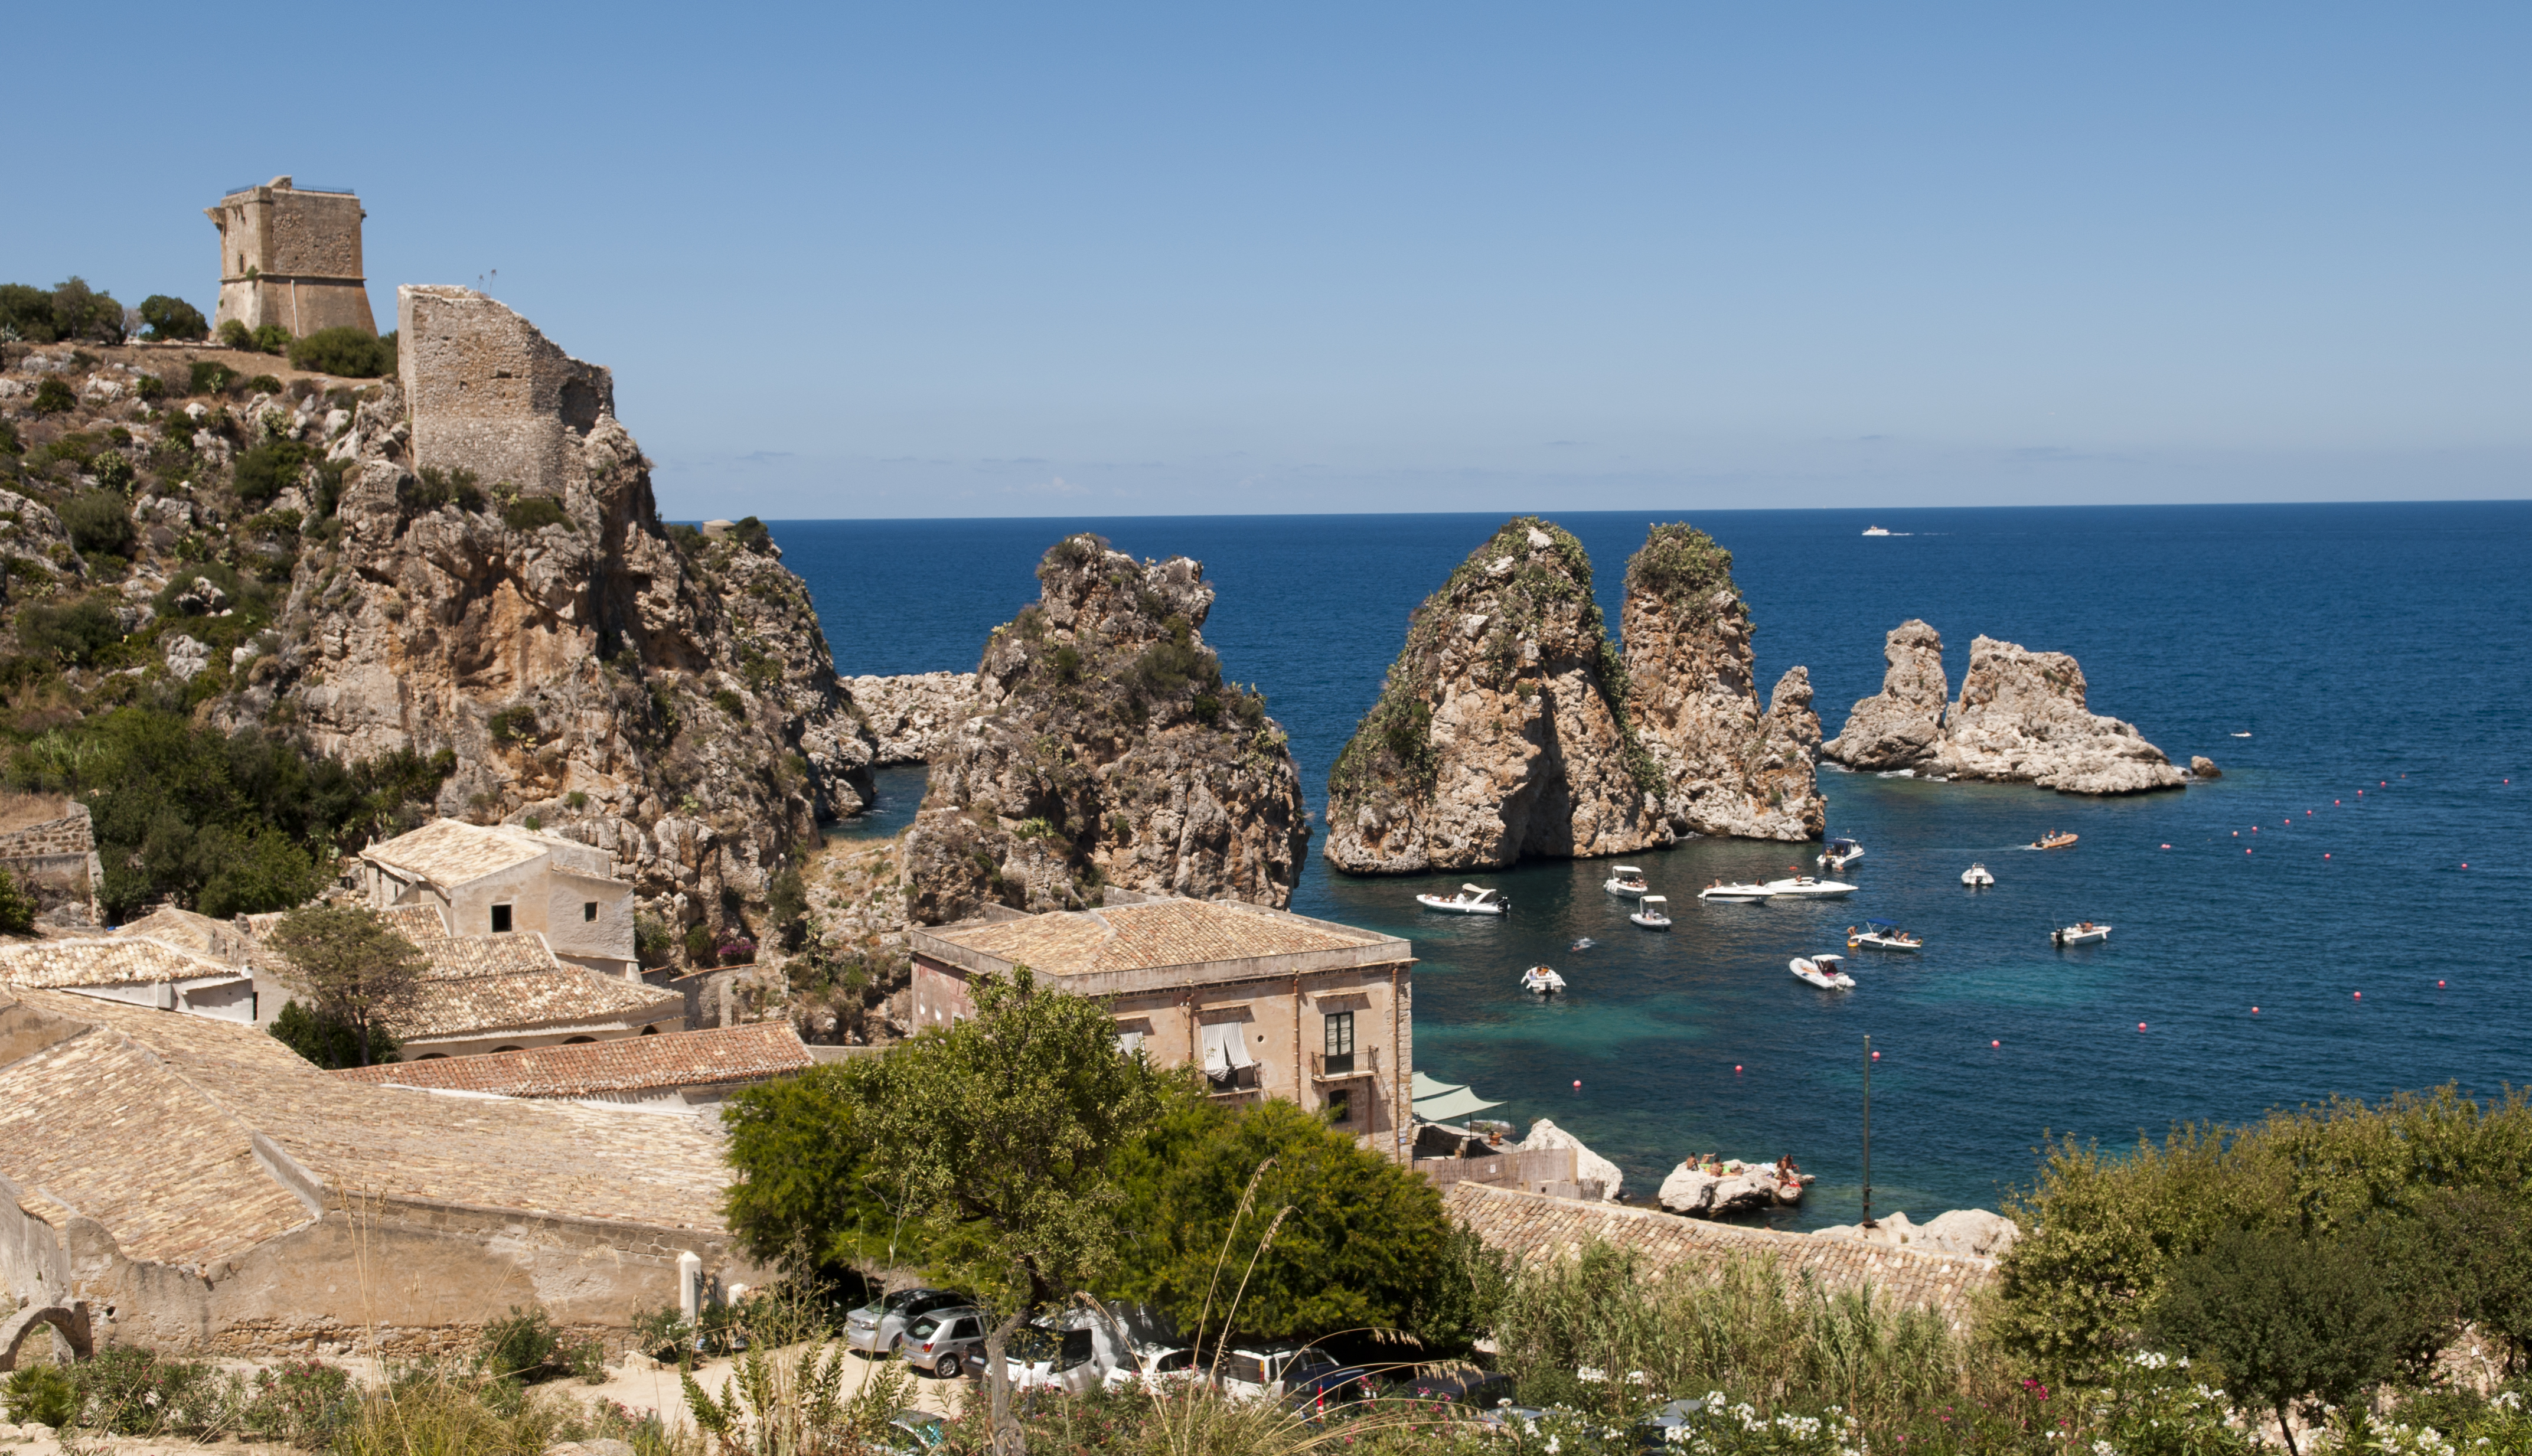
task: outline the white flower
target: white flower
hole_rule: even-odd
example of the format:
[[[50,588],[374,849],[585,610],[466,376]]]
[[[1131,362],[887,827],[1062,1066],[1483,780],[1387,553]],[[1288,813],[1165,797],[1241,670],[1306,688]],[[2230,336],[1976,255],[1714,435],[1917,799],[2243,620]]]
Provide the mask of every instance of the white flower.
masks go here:
[[[2107,1440],[2096,1440],[2093,1444],[2093,1450],[2094,1456],[2119,1456],[2116,1450]]]

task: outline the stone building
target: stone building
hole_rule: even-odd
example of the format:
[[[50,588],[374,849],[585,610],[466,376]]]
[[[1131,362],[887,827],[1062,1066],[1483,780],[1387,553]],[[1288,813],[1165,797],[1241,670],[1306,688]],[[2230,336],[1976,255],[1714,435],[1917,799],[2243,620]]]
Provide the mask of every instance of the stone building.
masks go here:
[[[66,927],[92,927],[100,923],[101,913],[97,899],[104,871],[95,844],[88,806],[57,795],[14,795],[0,809],[0,863],[35,901],[41,921]]]
[[[435,1059],[333,1072],[338,1079],[423,1090],[532,1098],[560,1098],[593,1105],[636,1108],[656,1112],[711,1113],[732,1092],[808,1069],[816,1059],[787,1023],[768,1023],[538,1048],[494,1055]]]
[[[55,990],[253,1025],[258,1021],[258,989],[252,973],[238,965],[175,944],[145,936],[114,935],[41,940],[0,946],[0,986]]]
[[[342,1080],[306,1063],[270,1036],[242,1025],[51,991],[0,991],[0,1307],[85,1315],[93,1341],[187,1354],[416,1358],[470,1350],[482,1325],[515,1305],[542,1304],[565,1331],[627,1348],[635,1316],[763,1278],[732,1243],[719,1208],[728,1177],[719,1132],[705,1119],[595,1108],[568,1101],[447,1096]]]
[[[524,495],[558,496],[567,478],[566,459],[614,407],[610,370],[570,357],[526,320],[487,295],[452,285],[405,285],[398,289],[400,381],[412,426],[410,449],[414,468],[471,469],[487,489],[509,485]]]
[[[427,962],[418,1005],[389,1022],[407,1062],[578,1044],[681,1031],[686,1028],[681,995],[561,961],[542,934],[527,930],[473,936],[448,934],[443,909],[426,903],[398,905],[381,912],[391,925],[423,953]]]
[[[554,956],[568,962],[626,979],[638,979],[633,886],[613,877],[614,864],[604,849],[512,825],[478,826],[444,818],[360,851],[361,889],[373,908],[428,903],[439,910],[445,935],[474,936],[541,932]]]
[[[912,1015],[917,1030],[974,1015],[967,980],[980,973],[1007,974],[1019,964],[1065,992],[1106,1000],[1122,1042],[1164,1066],[1193,1065],[1203,1070],[1219,1099],[1240,1103],[1278,1096],[1318,1112],[1382,1154],[1407,1162],[1411,1152],[1411,945],[1401,939],[1237,902],[1134,897],[1112,890],[1102,909],[990,917],[910,931]]]
[[[276,322],[300,337],[328,327],[349,326],[374,334],[374,320],[366,289],[362,248],[362,222],[366,215],[357,196],[348,190],[299,189],[287,175],[266,184],[233,191],[205,212],[220,233],[221,280],[213,326],[235,320],[252,329]]]

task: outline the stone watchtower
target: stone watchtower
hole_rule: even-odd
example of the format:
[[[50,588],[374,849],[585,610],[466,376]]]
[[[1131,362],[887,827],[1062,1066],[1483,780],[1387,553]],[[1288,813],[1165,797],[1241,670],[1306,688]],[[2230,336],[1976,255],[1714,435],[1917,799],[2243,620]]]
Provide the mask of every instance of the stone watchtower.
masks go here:
[[[374,335],[374,321],[364,282],[361,222],[367,215],[351,191],[297,190],[289,176],[279,176],[266,185],[233,191],[205,212],[221,233],[221,282],[213,326],[235,320],[252,329],[276,322],[300,337],[332,326],[350,326]]]
[[[570,357],[520,315],[482,293],[453,285],[405,285],[398,288],[400,381],[411,420],[413,463],[418,467],[466,468],[475,471],[486,488],[506,482],[527,495],[558,495],[568,478],[567,459],[614,404],[610,370]]]

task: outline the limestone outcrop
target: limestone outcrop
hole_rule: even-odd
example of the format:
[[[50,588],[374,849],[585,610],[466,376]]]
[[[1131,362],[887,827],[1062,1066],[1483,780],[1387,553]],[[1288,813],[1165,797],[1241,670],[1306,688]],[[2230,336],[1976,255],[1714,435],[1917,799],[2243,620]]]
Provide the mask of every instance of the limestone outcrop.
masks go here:
[[[1875,1220],[1876,1228],[1867,1230],[1858,1225],[1834,1226],[1813,1231],[1812,1238],[1846,1240],[1959,1255],[2001,1258],[2019,1237],[2019,1228],[2009,1219],[1985,1209],[1952,1209],[1922,1225],[1914,1224],[1903,1210]]]
[[[1675,833],[1788,841],[1814,840],[1825,830],[1825,804],[1815,782],[1820,730],[1807,670],[1796,666],[1779,678],[1765,713],[1758,709],[1750,614],[1731,578],[1731,556],[1702,532],[1683,523],[1656,526],[1629,564],[1622,617],[1632,724],[1661,773],[1661,810]]]
[[[2204,756],[2192,756],[2188,773],[2190,777],[2204,781],[2218,779],[2222,777],[2222,772],[2212,760]]]
[[[1546,1119],[1537,1119],[1531,1126],[1525,1137],[1516,1147],[1521,1151],[1573,1149],[1576,1154],[1576,1180],[1579,1185],[1597,1183],[1601,1199],[1616,1199],[1624,1177],[1618,1165],[1588,1148],[1580,1138]]]
[[[1935,774],[1958,780],[2032,784],[2069,793],[2118,794],[2180,786],[2184,780],[2164,755],[2127,723],[2088,711],[2086,679],[2075,660],[2067,654],[2037,652],[1982,635],[1974,640],[1970,665],[1931,765]]]
[[[855,676],[847,686],[874,734],[878,764],[926,763],[974,709],[978,680],[973,672],[937,671],[915,674]]]
[[[1811,1176],[1798,1174],[1779,1182],[1772,1164],[1733,1161],[1703,1164],[1686,1160],[1667,1176],[1656,1194],[1662,1208],[1691,1217],[1713,1218],[1760,1212],[1775,1207],[1799,1204]]]
[[[457,767],[438,791],[438,812],[479,822],[536,820],[546,830],[603,847],[662,919],[730,930],[742,904],[764,903],[772,875],[821,819],[853,814],[866,804],[875,746],[833,664],[806,589],[758,523],[716,543],[662,526],[640,448],[610,412],[571,388],[604,373],[567,360],[520,318],[482,296],[433,289],[435,327],[484,326],[498,335],[489,354],[456,337],[405,338],[407,379],[422,371],[428,398],[470,398],[462,420],[440,420],[388,383],[340,422],[266,412],[262,427],[324,453],[341,486],[326,532],[303,535],[286,604],[216,712],[230,724],[290,722],[321,752],[353,760],[449,750]],[[507,357],[504,350],[539,359],[547,394],[453,390],[428,379],[433,361]],[[417,460],[416,436],[436,440],[437,465]],[[467,464],[468,440],[489,442],[483,471]],[[527,463],[539,488],[492,472]],[[294,488],[275,506],[309,506]]]
[[[1258,694],[1224,680],[1219,660],[1199,634],[1216,598],[1198,563],[1185,557],[1141,562],[1086,533],[1058,542],[1040,564],[1041,600],[992,634],[975,678],[974,710],[933,747],[926,798],[903,842],[910,913],[921,924],[963,919],[992,903],[1031,911],[1095,905],[1106,887],[1286,906],[1310,832],[1288,740]]]
[[[1329,784],[1325,855],[1341,871],[1365,874],[1502,868],[1525,856],[1581,857],[1627,853],[1670,842],[1674,835],[1661,807],[1662,772],[1630,726],[1623,670],[1592,597],[1590,565],[1580,542],[1560,528],[1526,516],[1507,523],[1410,614],[1406,642],[1375,704],[1338,759]]]
[[[1932,759],[1941,738],[1949,692],[1939,634],[1924,621],[1912,618],[1890,631],[1885,640],[1885,676],[1881,692],[1855,703],[1842,732],[1821,747],[1821,756],[1859,771],[1873,772],[1915,768]]]

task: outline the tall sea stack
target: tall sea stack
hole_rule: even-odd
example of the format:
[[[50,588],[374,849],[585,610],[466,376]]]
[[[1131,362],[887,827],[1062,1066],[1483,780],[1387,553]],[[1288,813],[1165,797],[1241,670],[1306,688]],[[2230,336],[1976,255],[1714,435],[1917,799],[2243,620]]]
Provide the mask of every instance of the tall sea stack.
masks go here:
[[[1261,696],[1224,680],[1219,660],[1199,634],[1216,597],[1197,562],[1184,557],[1140,562],[1087,533],[1058,542],[1038,567],[1042,599],[994,632],[983,655],[966,718],[931,744],[928,793],[904,844],[912,918],[933,925],[973,915],[991,903],[1030,912],[1097,904],[1105,888],[1237,900],[1281,908],[1289,903],[1309,834],[1295,762]]]
[[[1843,730],[1821,748],[1822,756],[1858,771],[1875,772],[1914,768],[1931,760],[1940,741],[1949,691],[1939,634],[1926,622],[1911,618],[1885,635],[1885,676],[1881,692],[1855,703]]]
[[[1670,826],[1660,811],[1661,770],[1628,723],[1626,673],[1593,600],[1588,556],[1574,536],[1543,520],[1523,516],[1507,523],[1410,614],[1405,646],[1389,670],[1380,698],[1340,756],[1330,779],[1324,853],[1337,868],[1358,874],[1501,868],[1525,856],[1572,857],[1628,853],[1671,841]]]

